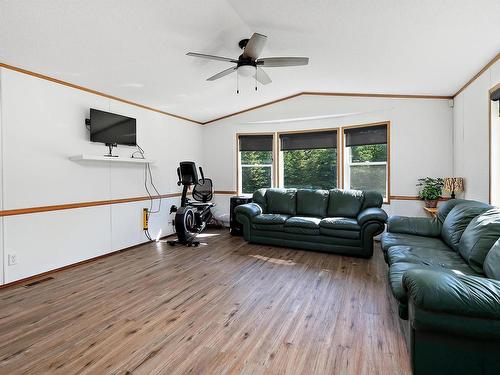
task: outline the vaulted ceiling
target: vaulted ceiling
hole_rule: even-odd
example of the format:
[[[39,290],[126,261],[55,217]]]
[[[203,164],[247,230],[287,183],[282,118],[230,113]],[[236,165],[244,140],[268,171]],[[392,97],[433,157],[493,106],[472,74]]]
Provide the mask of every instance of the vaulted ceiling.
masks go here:
[[[499,24],[500,0],[424,0],[420,1],[400,0],[260,0],[248,1],[226,0],[22,0],[0,0],[0,62],[20,67],[200,121],[204,121],[302,91],[350,92],[435,95],[452,95],[483,66],[500,51]],[[224,62],[204,60],[186,56],[186,52],[192,51],[236,58],[241,52],[237,41],[250,37],[254,31],[269,36],[262,56],[309,56],[310,64],[306,67],[266,69],[274,82],[255,91],[253,79],[240,78],[240,94],[236,94],[236,75],[230,75],[212,83],[205,79],[231,65]]]

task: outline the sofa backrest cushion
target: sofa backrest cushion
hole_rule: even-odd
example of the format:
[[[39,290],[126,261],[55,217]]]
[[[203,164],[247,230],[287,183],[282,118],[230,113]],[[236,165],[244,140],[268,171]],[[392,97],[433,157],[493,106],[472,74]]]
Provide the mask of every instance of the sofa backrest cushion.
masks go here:
[[[492,207],[487,204],[474,201],[465,201],[454,206],[452,210],[450,210],[443,223],[441,232],[441,236],[444,242],[457,251],[458,249],[458,245],[464,231],[472,220],[477,216],[487,211]]]
[[[381,207],[383,203],[383,197],[379,192],[375,191],[364,191],[364,197],[363,204],[361,210],[363,210],[367,208],[381,208]]]
[[[274,214],[281,214],[296,215],[296,196],[297,192],[296,189],[280,189],[272,188],[266,190],[266,198],[267,212]]]
[[[469,224],[463,233],[459,243],[458,249],[461,255],[476,272],[483,272],[483,264],[488,253],[492,246],[500,237],[500,208],[493,208],[474,218]]]
[[[321,190],[299,189],[297,192],[297,215],[312,216],[322,218],[326,217],[327,209],[328,205],[329,193],[327,190]]]
[[[498,280],[500,280],[500,239],[498,239],[488,253],[485,260],[484,265],[484,271],[487,277]]]
[[[482,203],[480,202],[471,200],[459,199],[451,199],[449,200],[444,202],[440,204],[438,209],[437,216],[438,220],[440,220],[442,224],[445,220],[450,211],[457,205],[465,203]],[[494,207],[490,206],[488,207],[492,208]]]
[[[263,188],[256,190],[253,194],[252,199],[253,203],[255,203],[259,205],[262,209],[263,213],[266,213],[267,211],[266,192],[267,188]]]
[[[330,217],[349,217],[353,218],[358,216],[357,215],[361,209],[364,200],[364,196],[363,191],[357,190],[347,190],[333,189],[329,191],[329,198],[327,216]]]

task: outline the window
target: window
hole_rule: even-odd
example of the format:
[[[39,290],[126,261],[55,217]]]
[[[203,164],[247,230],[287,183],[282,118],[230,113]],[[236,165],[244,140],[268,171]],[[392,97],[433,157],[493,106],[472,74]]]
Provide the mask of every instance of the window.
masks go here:
[[[387,202],[389,196],[388,165],[389,155],[388,138],[388,124],[370,126],[346,128],[343,130],[344,134],[344,188],[351,189],[370,190],[379,191]]]
[[[282,133],[279,135],[280,147],[280,161],[279,186],[287,188],[302,188],[329,189],[337,187],[337,172],[338,168],[337,164],[337,130],[321,131],[297,133]]]
[[[238,138],[239,149],[238,156],[238,193],[251,194],[259,188],[268,188],[273,186],[274,175],[273,160],[273,135],[240,135]]]

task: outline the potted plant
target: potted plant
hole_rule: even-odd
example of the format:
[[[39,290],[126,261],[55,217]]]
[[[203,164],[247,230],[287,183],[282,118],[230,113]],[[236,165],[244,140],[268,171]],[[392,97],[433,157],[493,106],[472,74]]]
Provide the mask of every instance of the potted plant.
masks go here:
[[[420,198],[425,201],[425,206],[428,208],[433,208],[437,207],[438,200],[441,196],[443,191],[444,181],[442,178],[433,178],[428,177],[419,179],[418,180],[417,186],[420,187],[419,194]]]

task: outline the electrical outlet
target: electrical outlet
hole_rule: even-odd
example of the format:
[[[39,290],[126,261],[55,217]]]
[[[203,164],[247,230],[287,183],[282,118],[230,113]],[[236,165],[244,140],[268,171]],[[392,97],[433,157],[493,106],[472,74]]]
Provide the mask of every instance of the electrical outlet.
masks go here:
[[[17,254],[8,254],[8,264],[9,266],[13,266],[18,264],[18,258]]]

